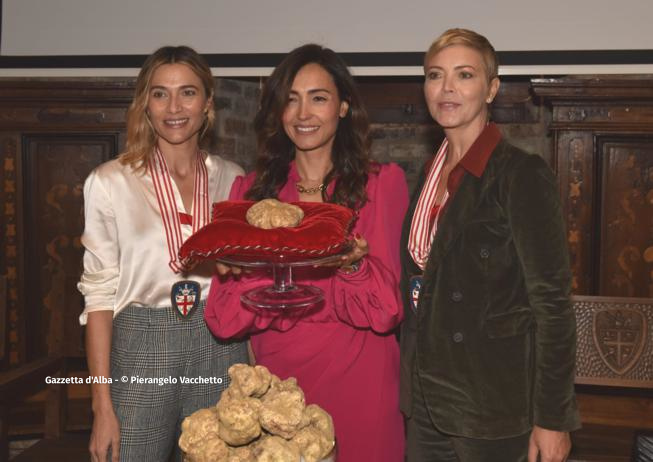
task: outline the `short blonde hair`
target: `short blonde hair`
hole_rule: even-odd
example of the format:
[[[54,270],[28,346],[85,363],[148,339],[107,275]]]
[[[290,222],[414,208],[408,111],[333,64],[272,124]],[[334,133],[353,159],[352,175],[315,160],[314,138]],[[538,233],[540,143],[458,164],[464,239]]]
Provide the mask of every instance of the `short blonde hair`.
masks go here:
[[[144,168],[157,142],[157,135],[148,119],[147,110],[151,81],[156,70],[162,65],[179,63],[187,66],[198,76],[202,83],[207,101],[212,100],[214,96],[214,80],[210,68],[204,59],[192,48],[185,46],[164,46],[156,51],[145,60],[136,81],[134,98],[127,112],[127,133],[126,150],[120,157],[120,163],[130,165],[136,169]],[[210,137],[215,118],[215,112],[213,104],[209,104],[204,125],[200,133],[199,139],[200,145]]]
[[[487,75],[488,75],[488,81],[498,77],[498,72],[499,62],[494,48],[487,39],[487,38],[471,30],[459,28],[454,28],[446,31],[437,38],[431,45],[425,55],[424,60],[424,69],[432,57],[445,48],[455,45],[462,45],[473,49],[477,51],[481,54]]]

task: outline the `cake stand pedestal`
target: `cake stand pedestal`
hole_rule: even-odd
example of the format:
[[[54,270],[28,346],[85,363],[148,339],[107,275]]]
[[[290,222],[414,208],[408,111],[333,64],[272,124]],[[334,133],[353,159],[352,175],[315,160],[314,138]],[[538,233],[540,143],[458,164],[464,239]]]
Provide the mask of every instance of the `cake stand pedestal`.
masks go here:
[[[249,307],[261,310],[277,310],[290,311],[310,307],[315,305],[324,299],[323,291],[317,287],[303,284],[296,284],[293,280],[293,269],[304,266],[315,266],[337,261],[343,255],[342,253],[326,257],[297,260],[297,257],[288,258],[281,255],[272,257],[265,261],[261,257],[233,256],[221,257],[217,260],[225,265],[247,268],[271,268],[273,279],[272,285],[267,285],[249,290],[241,294],[240,300]]]

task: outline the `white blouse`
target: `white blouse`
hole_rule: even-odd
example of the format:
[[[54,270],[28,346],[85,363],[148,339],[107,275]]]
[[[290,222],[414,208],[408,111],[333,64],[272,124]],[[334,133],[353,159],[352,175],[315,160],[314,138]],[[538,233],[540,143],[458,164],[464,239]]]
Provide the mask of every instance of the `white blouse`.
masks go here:
[[[175,274],[168,265],[170,257],[167,248],[166,236],[152,179],[146,170],[136,172],[128,165],[122,165],[116,158],[101,165],[91,172],[84,185],[84,196],[85,228],[81,240],[85,248],[83,273],[77,287],[85,298],[85,308],[79,318],[80,324],[86,325],[88,312],[112,309],[114,318],[121,310],[132,304],[150,307],[169,307],[171,303],[171,289],[174,283],[188,278],[199,283],[201,288],[200,299],[207,298],[211,279],[215,266],[210,262],[194,267],[189,274]],[[245,173],[237,164],[209,154],[205,161],[208,173],[209,203],[227,200],[234,178]],[[181,196],[175,182],[171,179],[178,211],[191,214],[185,210]],[[192,226],[182,224],[181,228],[184,241],[192,234]]]

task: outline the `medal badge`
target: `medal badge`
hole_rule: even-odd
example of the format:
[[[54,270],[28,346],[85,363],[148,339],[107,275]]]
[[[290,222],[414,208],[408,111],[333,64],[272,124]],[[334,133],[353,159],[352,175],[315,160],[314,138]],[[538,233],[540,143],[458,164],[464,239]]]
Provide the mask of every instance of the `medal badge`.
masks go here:
[[[189,319],[192,313],[199,304],[200,298],[200,286],[198,282],[187,280],[176,282],[172,287],[171,292],[171,303],[177,314],[184,320]]]
[[[419,299],[419,295],[422,287],[422,276],[411,276],[409,283],[409,287],[410,305],[414,313],[417,313],[417,308]]]

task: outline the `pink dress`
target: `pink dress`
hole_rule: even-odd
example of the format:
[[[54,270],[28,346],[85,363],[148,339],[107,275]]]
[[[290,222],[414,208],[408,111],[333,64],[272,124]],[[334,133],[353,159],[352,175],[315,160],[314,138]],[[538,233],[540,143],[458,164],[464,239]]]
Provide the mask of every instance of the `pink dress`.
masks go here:
[[[317,403],[332,415],[334,421],[338,451],[338,462],[401,462],[404,456],[404,429],[399,407],[399,347],[393,331],[404,317],[398,286],[400,272],[399,243],[402,223],[408,202],[408,193],[403,171],[394,164],[380,165],[378,173],[370,174],[366,190],[369,200],[361,210],[353,232],[362,235],[369,243],[369,251],[357,272],[347,275],[330,268],[302,268],[293,273],[297,282],[317,286],[325,292],[325,301],[314,310],[300,318],[280,315],[260,316],[242,306],[239,297],[243,291],[269,282],[269,276],[264,274],[213,280],[205,311],[205,319],[211,331],[221,339],[249,336],[257,363],[265,366],[281,378],[295,377],[305,394],[307,404]],[[298,201],[295,183],[300,180],[293,161],[287,184],[280,190],[279,199],[283,201]],[[230,199],[242,199],[254,180],[254,175],[236,178],[230,195]]]

